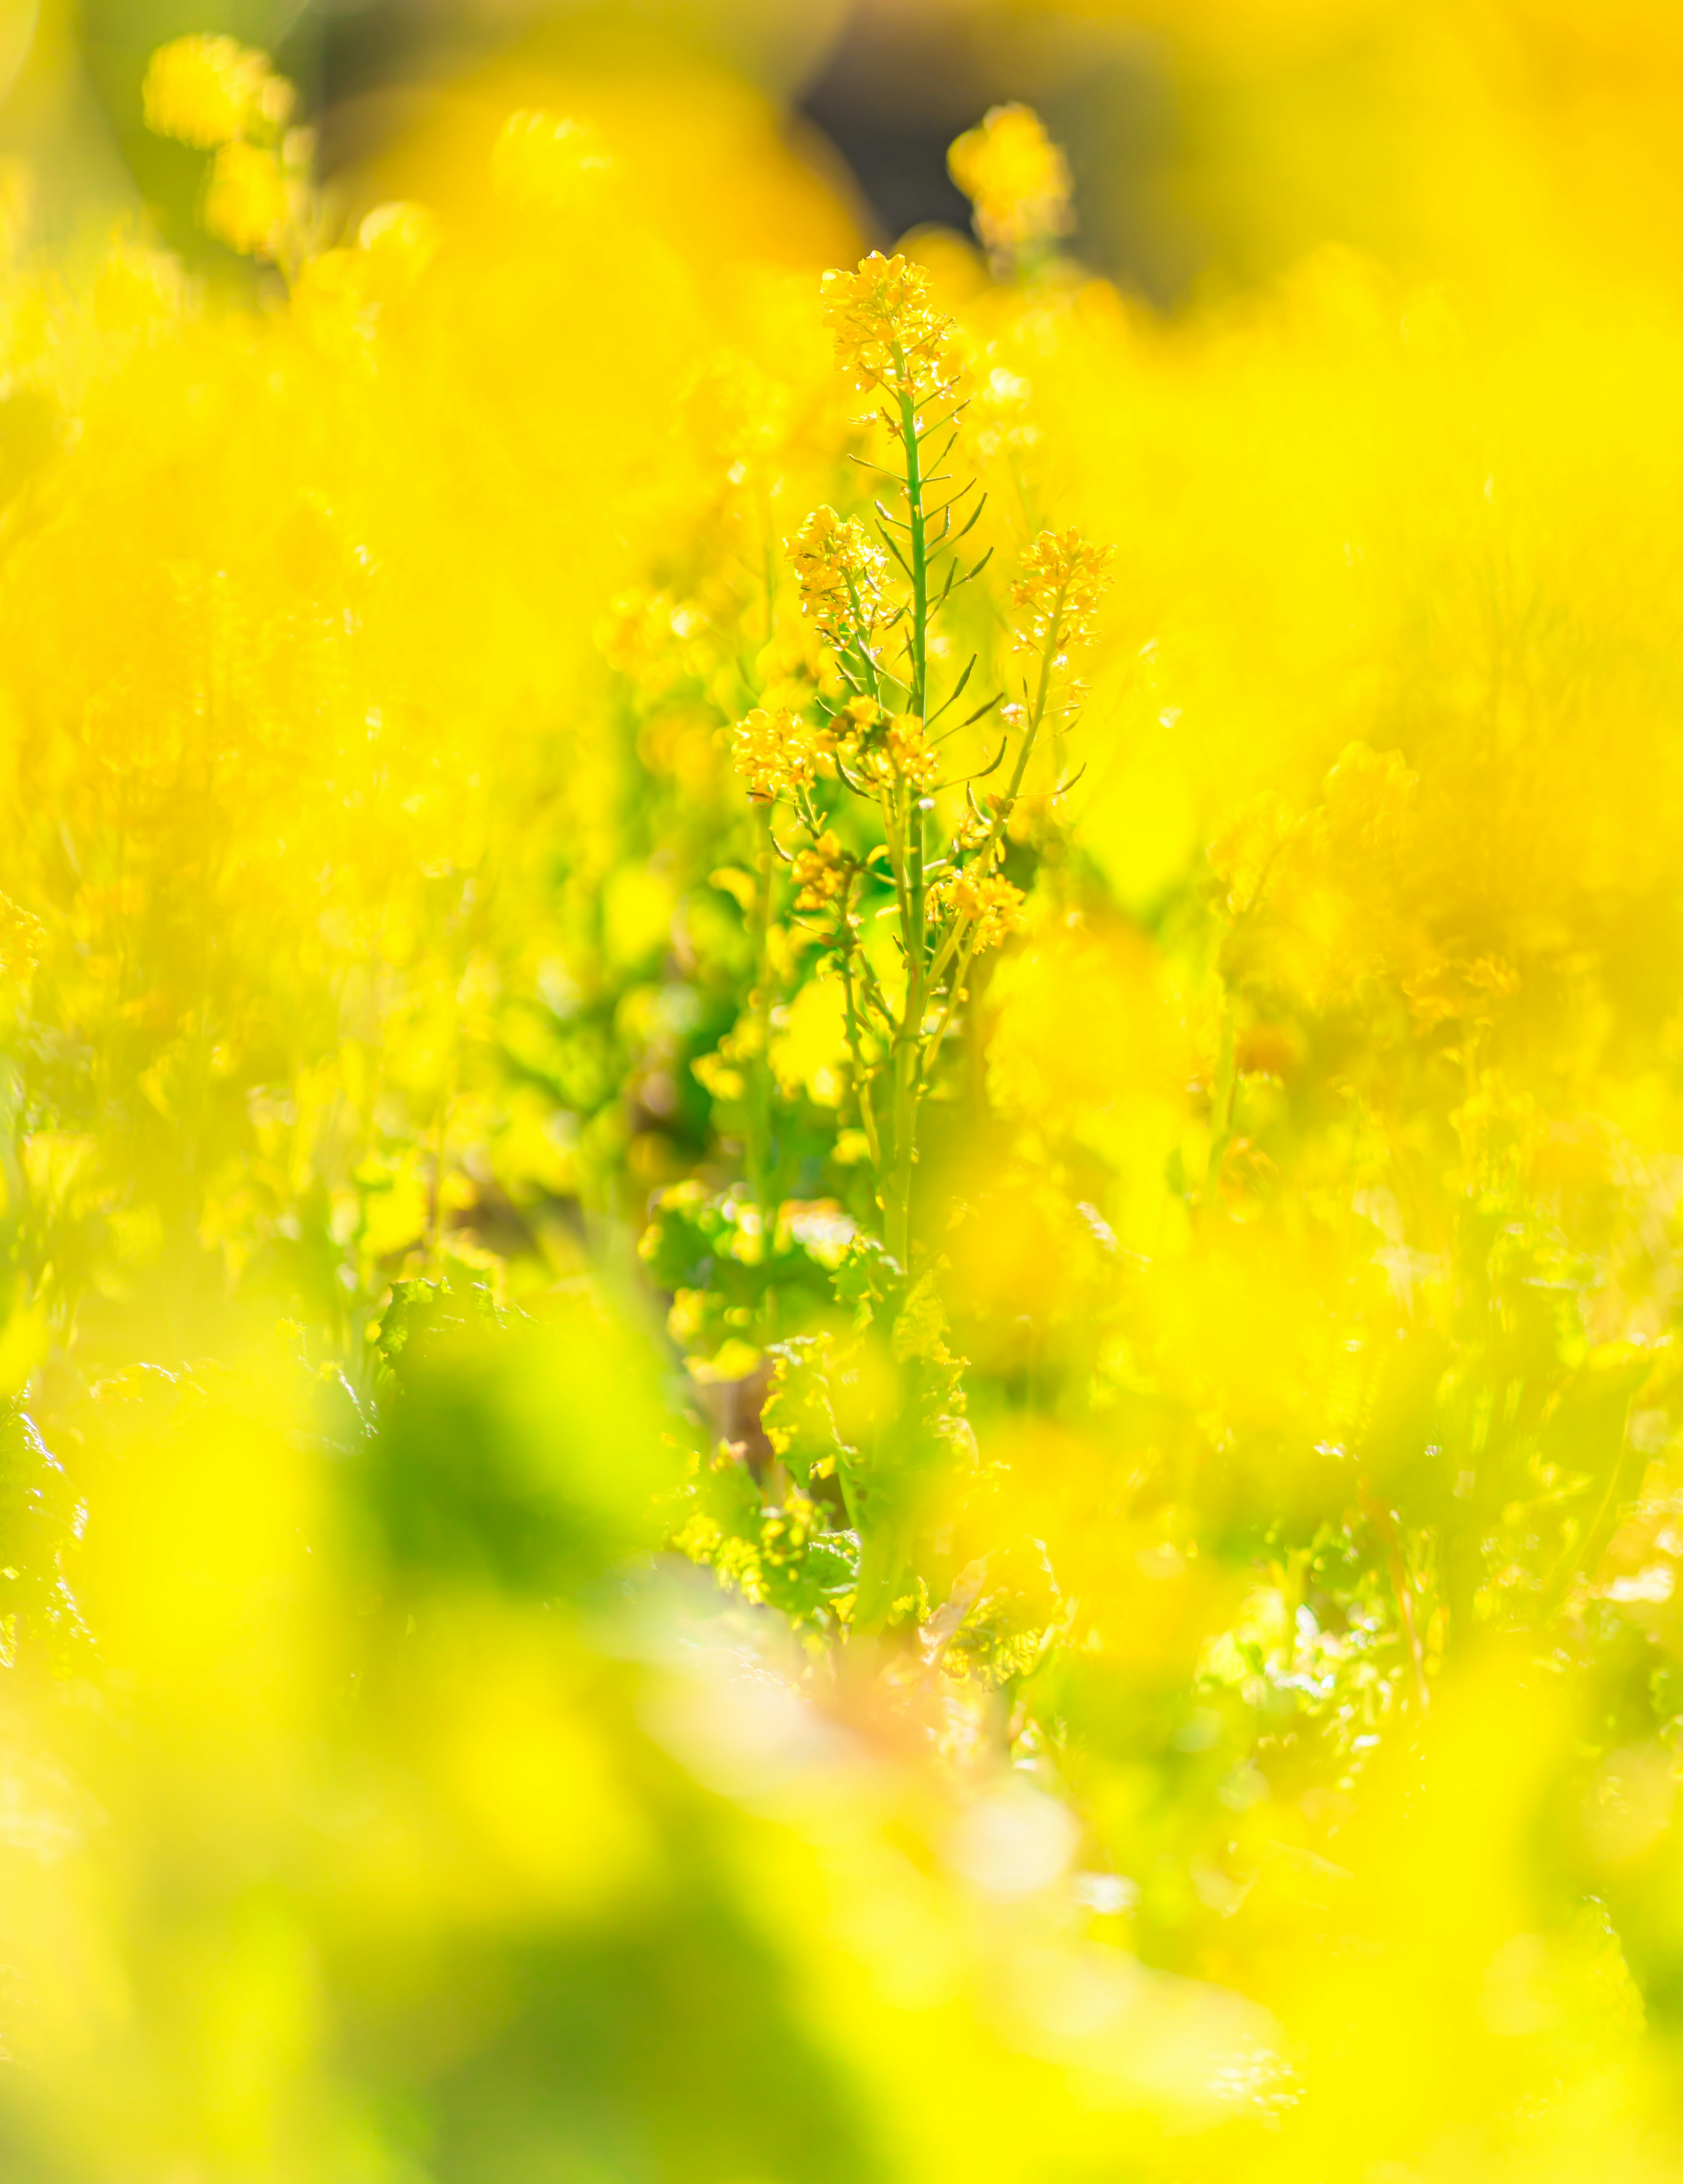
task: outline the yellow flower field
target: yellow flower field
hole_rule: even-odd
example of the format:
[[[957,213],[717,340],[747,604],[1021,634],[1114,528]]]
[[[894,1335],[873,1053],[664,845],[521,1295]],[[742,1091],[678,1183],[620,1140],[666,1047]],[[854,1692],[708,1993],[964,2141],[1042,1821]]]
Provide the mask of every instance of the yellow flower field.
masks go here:
[[[0,2176],[29,2184],[1541,2184],[1683,2181],[1683,32],[1646,0],[964,3],[1011,55],[1148,52],[1181,103],[1173,200],[1203,270],[1156,302],[1083,253],[1126,148],[1065,150],[1025,98],[980,109],[948,155],[975,227],[874,234],[844,176],[747,75],[689,60],[478,65],[362,165],[332,172],[282,62],[216,26],[163,40],[135,85],[135,118],[190,181],[194,237],[147,213],[53,225],[53,161],[14,158],[0,188]]]

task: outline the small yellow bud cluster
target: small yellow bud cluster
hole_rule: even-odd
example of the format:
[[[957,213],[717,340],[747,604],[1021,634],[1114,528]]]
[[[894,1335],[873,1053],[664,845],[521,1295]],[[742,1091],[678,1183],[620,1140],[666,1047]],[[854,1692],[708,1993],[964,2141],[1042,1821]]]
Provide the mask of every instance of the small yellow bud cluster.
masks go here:
[[[508,116],[492,154],[493,187],[500,197],[519,209],[539,213],[565,213],[580,208],[611,164],[594,130],[588,124],[542,109],[522,109]]]
[[[239,253],[248,255],[276,257],[289,221],[292,202],[286,178],[275,153],[267,148],[237,139],[220,147],[214,164],[205,199],[204,217],[207,227]]]
[[[153,55],[142,89],[146,125],[154,132],[207,151],[280,129],[291,116],[292,86],[273,71],[265,55],[226,36],[185,36],[163,47]]]
[[[0,894],[0,968],[19,981],[28,977],[39,962],[45,948],[46,932],[39,920],[5,896]]]
[[[829,637],[843,646],[856,638],[864,638],[880,621],[886,610],[886,555],[872,545],[863,526],[825,505],[813,512],[787,548],[799,584],[803,611]]]
[[[366,347],[387,306],[402,304],[418,287],[439,246],[437,222],[426,207],[403,201],[391,201],[374,208],[359,224],[355,247],[339,247],[316,253],[300,268],[292,292],[299,322],[308,326],[322,349],[347,360]]]
[[[798,714],[786,708],[755,709],[736,725],[733,736],[733,759],[747,782],[750,796],[758,801],[769,801],[780,794],[789,794],[812,782],[819,754],[814,732]]]
[[[923,790],[933,788],[939,776],[939,758],[927,743],[924,721],[916,715],[901,714],[890,720],[884,738],[884,753],[894,773],[913,788]]]
[[[792,861],[792,877],[797,889],[796,908],[802,911],[819,911],[840,898],[847,889],[847,863],[839,839],[833,831],[826,830],[817,837],[810,847],[797,852]]]
[[[1026,106],[1014,103],[993,108],[977,127],[959,136],[949,151],[949,169],[958,187],[973,201],[976,233],[995,257],[1017,256],[1069,232],[1074,226],[1069,170],[1062,148],[1048,136],[1037,115]]]
[[[1108,582],[1108,571],[1114,549],[1088,543],[1076,530],[1043,531],[1028,549],[1012,590],[1013,604],[1020,617],[1014,640],[1018,651],[1040,650],[1049,646],[1061,665],[1070,646],[1091,639],[1097,608]]]
[[[278,259],[284,254],[303,198],[300,171],[309,158],[309,131],[286,130],[295,99],[292,85],[273,70],[266,56],[226,36],[194,36],[174,41],[154,53],[142,89],[147,125],[155,132],[214,154],[206,192],[203,219],[208,230],[242,254]]]
[[[1019,889],[1000,874],[959,872],[939,882],[930,892],[931,902],[941,914],[956,916],[964,926],[975,928],[970,945],[978,953],[999,944],[1010,933],[1022,928],[1025,897]]]
[[[957,380],[957,364],[952,348],[953,320],[932,305],[928,274],[903,258],[870,254],[852,274],[838,269],[825,275],[821,289],[825,315],[834,338],[837,361],[861,392],[879,392],[897,401],[904,395],[919,405],[951,391]]]

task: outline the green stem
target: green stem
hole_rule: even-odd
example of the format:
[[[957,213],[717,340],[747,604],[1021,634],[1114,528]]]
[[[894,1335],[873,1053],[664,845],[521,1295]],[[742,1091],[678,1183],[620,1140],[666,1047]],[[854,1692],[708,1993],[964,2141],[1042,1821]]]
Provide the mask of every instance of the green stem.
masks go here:
[[[908,982],[903,1010],[894,1042],[893,1170],[887,1195],[886,1218],[888,1250],[908,1273],[911,1266],[912,1209],[923,1028],[928,968],[925,938],[925,822],[922,798],[909,783],[903,802],[904,835],[898,861],[904,874],[901,912]],[[928,555],[917,417],[912,395],[903,390],[900,396],[901,439],[904,453],[909,564],[913,590],[909,710],[921,722],[926,702],[929,624]]]
[[[751,1196],[760,1212],[769,1249],[773,1212],[770,1204],[771,1128],[771,1076],[769,1050],[772,1000],[769,939],[775,860],[771,841],[771,811],[768,805],[755,811],[758,835],[754,927],[755,978],[753,1002],[757,1038],[751,1084],[746,1165]]]
[[[850,888],[843,895],[838,913],[842,945],[838,952],[845,995],[846,1033],[852,1066],[853,1086],[874,1173],[880,1179],[883,1164],[869,1076],[864,1064],[858,1000],[853,982],[852,937],[848,929]]]
[[[920,1090],[937,1058],[941,1045],[962,994],[974,956],[980,926],[974,925],[953,976],[943,1012],[925,1049],[919,1074]]]
[[[1058,590],[1042,652],[1040,674],[1034,705],[1025,728],[1023,743],[1008,784],[977,857],[985,870],[991,865],[1019,794],[1049,701],[1053,670],[1068,585]],[[956,917],[937,950],[929,973],[931,984],[937,983],[964,933],[964,922]]]
[[[1236,1079],[1236,1012],[1230,996],[1225,1000],[1214,1087],[1213,1092],[1209,1151],[1200,1204],[1207,1204],[1219,1186],[1220,1170],[1231,1136]]]

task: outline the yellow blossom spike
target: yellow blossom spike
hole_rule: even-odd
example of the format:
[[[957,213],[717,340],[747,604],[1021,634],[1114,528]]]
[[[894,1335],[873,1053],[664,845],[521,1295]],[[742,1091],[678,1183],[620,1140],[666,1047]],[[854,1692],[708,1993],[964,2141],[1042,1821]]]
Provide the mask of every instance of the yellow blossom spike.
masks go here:
[[[867,636],[886,611],[886,556],[871,543],[862,525],[825,506],[814,510],[786,549],[798,580],[803,612],[839,644]]]
[[[1091,640],[1097,610],[1108,584],[1114,549],[1093,545],[1075,529],[1047,530],[1039,534],[1024,556],[1011,598],[1019,617],[1014,641],[1018,650],[1041,650],[1049,645],[1060,656],[1074,645]]]
[[[952,349],[953,320],[933,306],[928,274],[903,257],[872,253],[851,273],[836,269],[824,275],[821,293],[825,316],[834,339],[837,362],[861,392],[879,392],[897,401],[904,396],[919,404],[949,390],[957,380],[957,363]]]
[[[991,109],[981,124],[957,138],[948,153],[948,167],[955,183],[972,202],[976,234],[995,256],[1024,255],[1070,232],[1074,226],[1070,173],[1062,148],[1049,136],[1038,116],[1025,104],[1011,103]]]
[[[802,911],[819,911],[840,898],[847,885],[847,862],[835,832],[825,829],[809,847],[795,853],[791,873],[797,889],[796,908]]]
[[[934,787],[939,777],[939,760],[927,743],[924,720],[913,714],[901,714],[891,720],[886,733],[883,754],[895,775],[919,791]]]
[[[799,715],[789,710],[756,708],[737,724],[733,735],[733,756],[737,768],[746,779],[751,798],[762,802],[788,794],[813,780],[818,757],[814,733]]]
[[[237,139],[224,144],[217,153],[205,198],[204,220],[207,229],[237,251],[252,256],[280,257],[292,213],[292,192],[280,162],[271,152]]]
[[[4,895],[0,895],[0,970],[17,980],[31,975],[45,952],[46,931],[39,920]]]
[[[595,130],[589,124],[542,109],[524,109],[509,115],[492,153],[492,178],[498,196],[521,210],[541,213],[566,212],[578,207],[611,165]]]
[[[192,36],[174,41],[154,52],[142,85],[143,113],[149,130],[199,149],[214,149],[253,133],[269,133],[286,125],[292,102],[292,86],[273,72],[266,55],[226,36]]]
[[[1025,900],[1024,892],[1000,874],[969,872],[954,873],[931,890],[931,903],[941,916],[956,916],[967,931],[968,945],[977,954],[997,945],[1011,933],[1022,928]]]

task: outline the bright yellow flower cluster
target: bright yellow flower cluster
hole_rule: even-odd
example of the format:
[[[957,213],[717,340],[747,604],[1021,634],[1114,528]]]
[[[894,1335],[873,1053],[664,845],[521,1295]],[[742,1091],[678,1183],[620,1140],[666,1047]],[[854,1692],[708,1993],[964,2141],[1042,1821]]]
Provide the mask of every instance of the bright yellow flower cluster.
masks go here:
[[[206,226],[236,250],[250,255],[278,256],[293,208],[287,180],[272,151],[239,140],[222,145],[214,163],[205,198]]]
[[[991,109],[980,125],[961,136],[950,148],[949,166],[955,182],[974,203],[976,231],[987,248],[1002,259],[1021,254],[1068,234],[1074,226],[1070,176],[1066,157],[1031,109],[1016,103]]]
[[[732,738],[732,753],[736,766],[747,783],[751,798],[765,802],[792,793],[812,782],[818,758],[814,732],[800,715],[787,708],[756,708],[736,725]]]
[[[825,635],[842,644],[868,638],[885,614],[887,556],[871,542],[863,526],[826,506],[814,510],[788,544],[789,558],[798,583],[802,610]]]
[[[609,162],[595,129],[576,119],[540,109],[521,109],[510,116],[498,137],[492,156],[492,181],[499,195],[511,204],[530,210],[563,214],[580,209],[591,191],[609,171]]]
[[[812,912],[826,907],[841,898],[847,884],[848,864],[836,832],[827,828],[816,836],[809,846],[796,851],[792,863],[792,878],[796,890],[795,906],[798,911]]]
[[[1460,257],[1419,281],[1330,248],[1163,313],[1074,267],[1022,284],[937,238],[830,284],[847,371],[885,400],[963,348],[988,393],[924,443],[858,430],[810,270],[863,246],[753,100],[578,77],[579,128],[473,98],[464,151],[403,155],[428,198],[331,231],[279,112],[196,58],[152,102],[239,181],[208,213],[287,275],[197,284],[155,244],[0,271],[0,756],[9,817],[0,922],[0,2138],[33,2176],[328,2177],[464,2171],[650,2176],[886,2178],[1672,2182],[1683,2130],[1672,2023],[1683,1948],[1683,750],[1675,685],[1683,312],[1664,153],[1606,227],[1547,184],[1550,130],[1590,181],[1677,71],[1664,8],[1501,6],[1502,61],[1533,19],[1595,66],[1550,71],[1547,115],[1500,114],[1523,171],[1480,166],[1447,122],[1431,198],[1460,242],[1541,202],[1549,218],[1483,282]],[[1170,68],[1186,26],[1230,37],[1299,131],[1308,51],[1360,15],[1359,65],[1407,40],[1390,92],[1419,105],[1419,10],[1147,2]],[[535,1949],[594,2022],[649,2024],[573,2098]],[[1058,726],[1058,663],[1103,620],[1078,752]],[[869,580],[869,647],[847,640],[836,572]],[[619,1239],[653,1203],[629,1315]],[[708,1946],[686,1953],[662,1907],[703,1905]],[[1103,537],[1120,540],[1128,582],[1103,609]],[[791,2059],[792,2107],[740,2055]],[[275,236],[275,171],[300,198]]]
[[[957,918],[964,932],[966,944],[976,954],[997,947],[1012,933],[1024,929],[1026,899],[1022,890],[998,872],[964,870],[942,878],[931,891],[931,898],[941,915]]]
[[[0,968],[14,979],[28,977],[40,961],[47,944],[47,933],[40,920],[4,895],[0,895]]]
[[[292,103],[292,85],[273,71],[266,56],[227,36],[185,36],[159,49],[153,57],[142,85],[143,111],[149,129],[196,148],[211,150],[255,135],[274,135],[290,118]]]
[[[952,318],[935,307],[928,272],[905,257],[872,253],[853,271],[833,270],[823,276],[823,314],[833,337],[837,362],[858,392],[881,393],[891,405],[906,399],[916,408],[953,391],[958,375]]]
[[[292,87],[271,70],[265,56],[228,37],[199,36],[180,39],[155,53],[143,84],[143,108],[149,128],[192,146],[214,152],[206,187],[203,212],[206,226],[237,252],[277,260],[286,258],[308,196],[302,170],[309,149],[308,132],[285,131],[293,107]]]
[[[1097,611],[1105,593],[1114,549],[1091,544],[1074,529],[1041,531],[1025,554],[1010,595],[1017,616],[1014,639],[1019,651],[1049,649],[1062,657],[1075,645],[1090,642],[1095,632]]]
[[[891,774],[919,792],[933,788],[940,777],[940,763],[937,753],[929,746],[924,720],[914,715],[903,713],[891,716],[883,733],[881,755]]]

